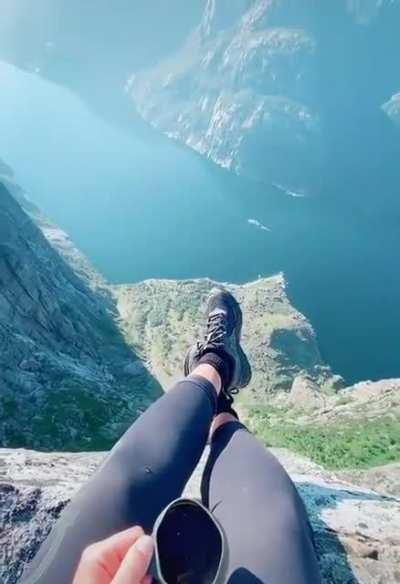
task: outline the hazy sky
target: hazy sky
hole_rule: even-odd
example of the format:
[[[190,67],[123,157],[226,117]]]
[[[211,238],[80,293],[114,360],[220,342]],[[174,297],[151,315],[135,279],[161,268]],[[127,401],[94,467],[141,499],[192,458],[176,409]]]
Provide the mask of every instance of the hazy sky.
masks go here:
[[[205,0],[127,0],[59,0],[1,0],[0,13],[0,53],[21,64],[27,64],[44,56],[43,52],[57,52],[60,57],[73,59],[80,58],[101,60],[111,54],[119,57],[122,61],[130,62],[133,67],[140,66],[162,54],[171,50],[178,46],[191,28],[198,24],[205,4]],[[50,51],[48,43],[52,43]]]

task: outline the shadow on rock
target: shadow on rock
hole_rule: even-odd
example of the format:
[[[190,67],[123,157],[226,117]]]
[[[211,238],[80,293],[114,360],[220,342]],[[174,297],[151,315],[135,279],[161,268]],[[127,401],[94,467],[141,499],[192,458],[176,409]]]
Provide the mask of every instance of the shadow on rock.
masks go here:
[[[46,450],[105,450],[110,448],[123,432],[161,393],[161,388],[132,349],[128,346],[119,328],[118,318],[105,284],[101,285],[76,267],[73,258],[80,254],[73,248],[63,232],[53,227],[62,243],[57,247],[45,237],[40,217],[35,219],[23,209],[7,188],[0,182],[0,442],[3,447],[25,447]]]
[[[355,490],[350,485],[348,490],[344,484],[331,485],[322,483],[299,482],[297,487],[306,505],[314,531],[316,548],[320,564],[323,584],[371,584],[382,580],[378,579],[384,574],[389,576],[386,582],[392,582],[390,575],[392,566],[385,565],[387,558],[382,561],[380,556],[385,545],[387,523],[385,513],[391,513],[385,505],[399,502],[395,499],[367,491]],[[378,535],[380,531],[378,521],[382,524],[381,542]],[[356,565],[358,574],[353,571]]]

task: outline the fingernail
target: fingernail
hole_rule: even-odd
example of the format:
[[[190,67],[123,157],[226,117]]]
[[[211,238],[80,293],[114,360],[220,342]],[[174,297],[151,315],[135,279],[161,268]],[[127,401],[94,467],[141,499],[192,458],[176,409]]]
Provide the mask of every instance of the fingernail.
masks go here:
[[[152,554],[154,549],[154,545],[152,537],[145,535],[141,537],[140,537],[138,541],[136,542],[135,547],[136,549],[146,556],[147,556]]]

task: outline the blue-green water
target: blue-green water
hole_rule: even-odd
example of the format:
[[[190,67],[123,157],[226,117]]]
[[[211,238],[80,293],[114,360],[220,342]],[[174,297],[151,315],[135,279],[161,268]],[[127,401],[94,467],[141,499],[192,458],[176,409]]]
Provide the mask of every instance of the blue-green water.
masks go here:
[[[254,218],[268,225],[273,218],[265,202],[269,192],[239,180],[192,153],[150,131],[145,139],[135,137],[134,132],[125,132],[95,116],[78,98],[68,91],[4,64],[1,71],[2,88],[0,120],[1,125],[0,150],[4,159],[15,170],[17,181],[27,189],[32,200],[53,220],[64,228],[95,264],[110,280],[120,282],[135,281],[151,277],[181,277],[209,276],[226,280],[245,281],[280,268],[277,254],[276,243],[267,232],[247,222]]]
[[[26,188],[32,200],[55,222],[62,226],[102,273],[112,282],[133,282],[148,278],[182,278],[206,276],[223,281],[243,282],[283,270],[288,278],[290,296],[295,305],[309,316],[317,331],[324,358],[349,381],[400,375],[400,310],[399,305],[400,281],[397,258],[400,238],[397,217],[368,211],[363,202],[350,204],[342,195],[339,204],[334,197],[296,198],[234,176],[149,130],[136,132],[134,127],[114,126],[98,117],[77,97],[69,91],[7,65],[0,65],[0,157],[14,169],[17,181]]]

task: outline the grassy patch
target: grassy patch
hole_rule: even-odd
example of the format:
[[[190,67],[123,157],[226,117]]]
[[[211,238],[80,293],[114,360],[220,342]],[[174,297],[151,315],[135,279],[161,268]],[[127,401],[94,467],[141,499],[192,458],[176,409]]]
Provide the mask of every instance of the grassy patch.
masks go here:
[[[384,417],[373,420],[362,419],[344,420],[333,424],[321,425],[306,425],[300,426],[290,421],[279,420],[275,417],[271,419],[270,415],[260,409],[254,409],[249,412],[250,427],[267,446],[287,448],[294,452],[307,456],[317,463],[331,469],[358,468],[367,468],[381,465],[400,460],[400,420],[389,416]]]

